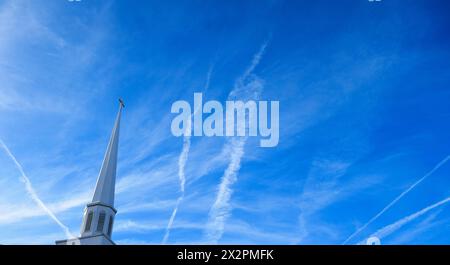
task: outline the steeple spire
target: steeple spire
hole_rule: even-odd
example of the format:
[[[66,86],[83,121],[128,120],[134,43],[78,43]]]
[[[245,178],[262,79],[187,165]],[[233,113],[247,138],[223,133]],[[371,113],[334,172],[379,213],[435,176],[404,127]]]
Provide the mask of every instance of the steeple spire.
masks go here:
[[[96,186],[93,198],[91,203],[99,203],[107,206],[114,207],[114,202],[115,184],[118,152],[119,136],[120,123],[121,113],[124,106],[123,100],[119,99],[120,104],[119,109],[111,135],[107,149],[105,154],[100,172],[98,177]]]
[[[103,161],[101,169],[97,179],[94,195],[91,203],[87,204],[84,210],[83,221],[82,221],[80,237],[71,239],[55,241],[59,245],[109,245],[114,244],[111,237],[115,215],[117,211],[114,207],[114,198],[116,173],[118,150],[121,113],[124,106],[123,100],[119,99],[119,109],[105,155]]]

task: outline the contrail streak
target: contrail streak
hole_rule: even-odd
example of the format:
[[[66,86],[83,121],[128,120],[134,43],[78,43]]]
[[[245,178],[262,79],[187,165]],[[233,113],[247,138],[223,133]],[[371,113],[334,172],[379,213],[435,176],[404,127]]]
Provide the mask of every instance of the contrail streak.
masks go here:
[[[178,173],[180,184],[180,191],[181,193],[174,208],[171,216],[168,223],[164,237],[161,244],[166,244],[169,237],[172,226],[179,206],[181,202],[184,198],[185,192],[185,184],[186,180],[185,175],[185,167],[187,162],[190,149],[191,142],[190,138],[191,138],[190,134],[186,133],[191,131],[191,122],[192,116],[196,114],[200,110],[197,108],[188,120],[186,127],[186,129],[183,140],[183,146],[178,161]],[[205,91],[208,90],[213,69],[213,66],[211,66],[208,71],[205,86],[203,92],[207,92]]]
[[[412,221],[433,209],[442,205],[445,204],[450,201],[450,197],[447,198],[429,206],[415,213],[405,217],[401,219],[396,222],[386,226],[378,230],[373,234],[372,233],[371,237],[377,237],[380,239],[389,235],[393,233],[399,229],[406,224]],[[360,242],[360,244],[364,244],[364,242]]]
[[[163,239],[162,244],[164,244],[166,243],[168,239],[170,234],[170,230],[172,227],[176,214],[178,210],[179,205],[183,198],[184,197],[180,196],[177,201],[176,205],[169,220],[168,225],[166,229],[166,232]]]
[[[238,172],[241,166],[241,160],[244,154],[244,148],[247,137],[234,137],[228,142],[231,150],[230,157],[230,161],[221,179],[216,199],[210,210],[206,231],[206,235],[208,242],[217,243],[223,234],[226,220],[230,214],[231,208],[229,202],[232,192],[231,186],[236,182]],[[253,79],[251,79],[253,71],[260,61],[267,46],[267,42],[265,42],[254,56],[251,63],[242,76],[238,79],[234,88],[230,93],[228,98],[239,97],[246,100],[257,98],[260,94],[262,85]]]
[[[414,183],[408,188],[404,191],[398,196],[390,203],[377,214],[373,217],[365,224],[360,228],[358,229],[341,244],[345,244],[362,231],[369,225],[374,221],[379,218],[382,214],[388,210],[395,204],[403,197],[418,185],[446,163],[450,159],[450,155],[449,155],[440,162],[430,171],[421,178]]]
[[[231,141],[231,147],[232,145],[230,162],[222,177],[217,196],[215,201],[210,210],[207,228],[207,238],[208,242],[216,243],[222,236],[224,229],[226,220],[230,214],[230,208],[229,202],[232,192],[231,185],[235,183],[237,179],[237,174],[241,165],[241,159],[244,153],[245,140],[233,138]]]
[[[14,156],[4,142],[0,139],[0,144],[10,158],[14,163],[21,174],[21,178],[20,179],[24,184],[28,194],[29,194],[31,198],[40,208],[46,212],[48,216],[52,219],[62,228],[65,233],[67,238],[74,238],[74,237],[69,230],[68,227],[63,224],[53,213],[44,203],[39,197],[33,187],[29,179],[26,175],[21,165]]]

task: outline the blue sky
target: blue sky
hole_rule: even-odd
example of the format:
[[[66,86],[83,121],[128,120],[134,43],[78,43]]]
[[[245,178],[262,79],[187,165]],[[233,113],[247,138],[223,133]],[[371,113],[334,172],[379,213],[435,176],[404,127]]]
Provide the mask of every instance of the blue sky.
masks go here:
[[[116,192],[116,217],[113,238],[117,244],[161,244],[165,235],[170,218],[180,196],[179,163],[185,139],[172,136],[170,106],[177,100],[192,101],[194,92],[205,91],[204,99],[225,101],[249,68],[263,99],[280,101],[280,142],[276,148],[260,148],[258,139],[249,138],[239,150],[239,164],[227,188],[229,197],[218,211],[227,217],[218,220],[211,217],[223,177],[237,150],[229,138],[191,137],[184,172],[186,180],[185,191],[167,238],[166,244],[220,243],[253,244],[340,244],[364,226],[347,244],[357,244],[372,235],[380,237],[382,244],[450,244],[449,165],[446,159],[450,153],[450,49],[448,1],[393,1],[371,2],[363,0],[313,1],[105,1],[96,0],[0,1],[0,138],[22,166],[37,195],[60,222],[78,235],[84,207],[91,197],[118,106],[117,98],[122,97],[126,104],[122,119]],[[0,244],[50,244],[65,237],[64,230],[33,200],[21,179],[20,171],[4,149],[0,149]],[[368,221],[437,165],[437,169],[366,226]]]

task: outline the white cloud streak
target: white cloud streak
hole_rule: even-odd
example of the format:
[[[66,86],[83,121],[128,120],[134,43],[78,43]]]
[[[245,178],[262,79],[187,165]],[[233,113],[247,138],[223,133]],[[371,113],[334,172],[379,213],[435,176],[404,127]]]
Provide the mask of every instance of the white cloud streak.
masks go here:
[[[346,244],[347,243],[353,238],[357,235],[373,222],[377,219],[394,205],[403,197],[412,190],[423,181],[431,175],[441,167],[449,160],[450,160],[450,155],[449,155],[437,164],[432,170],[427,173],[421,178],[414,183],[404,191],[385,207],[365,224],[348,237],[342,244]]]
[[[166,244],[168,240],[170,233],[171,228],[172,230],[173,223],[177,213],[178,209],[179,206],[181,201],[183,200],[184,194],[182,194],[178,199],[175,207],[173,210],[167,226],[166,229],[166,231],[163,239],[162,244]]]
[[[48,214],[40,209],[29,205],[13,205],[9,203],[7,204],[0,204],[0,225],[5,224],[16,223],[29,218],[43,216]],[[71,209],[85,205],[89,202],[89,198],[91,194],[86,192],[86,193],[78,195],[78,197],[67,199],[69,200],[64,200],[53,203],[46,203],[47,207],[55,214],[67,211]]]
[[[402,227],[408,223],[425,214],[433,209],[445,204],[450,201],[450,197],[447,197],[447,198],[429,206],[424,208],[421,210],[415,213],[405,217],[397,221],[378,230],[370,236],[373,237],[377,237],[381,239],[395,232]],[[358,244],[366,244],[364,243],[366,242],[362,241]]]
[[[225,148],[230,148],[230,161],[221,179],[216,199],[209,212],[209,218],[206,229],[206,241],[213,243],[217,243],[223,235],[226,219],[230,216],[231,207],[229,203],[232,193],[231,186],[236,182],[238,172],[241,166],[241,161],[244,154],[244,148],[247,137],[232,137]],[[260,80],[252,73],[260,61],[267,46],[267,42],[265,42],[254,56],[250,65],[243,74],[237,81],[233,89],[228,96],[229,99],[236,98],[243,100],[258,99],[261,93],[262,85]]]
[[[183,141],[183,146],[178,161],[178,173],[180,185],[180,191],[181,193],[173,210],[167,226],[165,234],[162,241],[162,244],[166,244],[168,240],[172,226],[178,210],[179,205],[184,198],[185,192],[185,186],[186,180],[185,173],[185,169],[189,154],[191,143],[191,136],[190,132],[192,127],[191,122],[192,116],[196,114],[200,109],[195,109],[193,114],[191,114],[191,119],[188,119],[184,136]],[[205,92],[208,90],[213,69],[213,66],[211,66],[208,71],[205,86],[203,92]]]
[[[14,163],[21,174],[20,180],[24,183],[27,192],[31,198],[43,211],[47,213],[47,215],[57,223],[65,233],[67,238],[72,238],[74,237],[68,228],[68,227],[63,224],[45,204],[39,197],[33,187],[29,179],[26,175],[21,165],[14,156],[4,142],[0,139],[0,146],[4,149],[6,153],[11,159]]]
[[[241,165],[241,159],[244,154],[245,139],[237,139],[233,138],[230,143],[231,147],[230,162],[223,176],[219,185],[219,190],[215,201],[209,212],[209,220],[207,226],[207,242],[217,243],[224,231],[226,219],[229,217],[231,208],[229,203],[232,192],[231,185],[235,183],[237,179],[237,174]]]

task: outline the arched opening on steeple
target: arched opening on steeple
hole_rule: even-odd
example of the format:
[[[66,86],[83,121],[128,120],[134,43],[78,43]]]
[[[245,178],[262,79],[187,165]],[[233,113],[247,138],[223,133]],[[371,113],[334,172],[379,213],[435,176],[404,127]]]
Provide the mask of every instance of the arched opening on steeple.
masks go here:
[[[107,233],[109,237],[111,237],[113,224],[113,216],[111,215],[110,214],[108,227],[108,231]]]
[[[84,232],[86,232],[90,231],[93,218],[93,212],[91,211],[90,210],[87,216]]]
[[[98,223],[96,232],[103,232],[104,225],[105,221],[106,215],[105,211],[101,211],[99,215]]]

